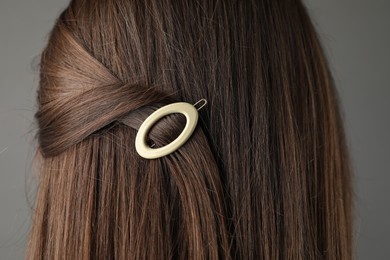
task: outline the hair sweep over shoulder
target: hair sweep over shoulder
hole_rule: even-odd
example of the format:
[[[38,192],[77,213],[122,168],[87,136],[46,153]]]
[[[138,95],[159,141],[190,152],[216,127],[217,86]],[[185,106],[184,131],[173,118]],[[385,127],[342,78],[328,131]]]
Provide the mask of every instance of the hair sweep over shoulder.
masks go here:
[[[36,159],[39,163],[39,179],[26,259],[353,259],[351,170],[335,86],[316,32],[302,3],[297,0],[224,1],[210,0],[189,1],[147,0],[73,0],[57,19],[41,57],[39,86],[37,94],[38,108],[35,115],[38,126]],[[137,154],[134,143],[138,128],[151,113],[164,105],[179,101],[193,103],[204,97],[209,102],[199,113],[199,122],[193,134],[185,144],[173,153],[157,159],[147,160]],[[179,135],[185,124],[184,115],[174,113],[159,120],[147,135],[157,148],[165,146]]]

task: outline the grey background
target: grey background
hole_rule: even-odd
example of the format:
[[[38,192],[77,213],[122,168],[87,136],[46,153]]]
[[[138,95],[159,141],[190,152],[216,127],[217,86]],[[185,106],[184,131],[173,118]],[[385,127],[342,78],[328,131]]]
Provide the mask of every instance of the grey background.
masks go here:
[[[340,93],[349,145],[353,161],[356,210],[355,219],[356,254],[358,259],[390,259],[390,204],[390,118],[390,50],[390,1],[386,0],[347,1],[333,0],[305,0],[325,48]],[[32,183],[31,162],[34,149],[33,136],[35,129],[33,122],[33,113],[35,109],[35,93],[38,76],[32,65],[37,64],[37,57],[44,45],[47,34],[52,26],[55,18],[68,2],[64,0],[0,0],[0,259],[22,259],[24,252],[30,221],[31,210],[26,199],[35,193]]]

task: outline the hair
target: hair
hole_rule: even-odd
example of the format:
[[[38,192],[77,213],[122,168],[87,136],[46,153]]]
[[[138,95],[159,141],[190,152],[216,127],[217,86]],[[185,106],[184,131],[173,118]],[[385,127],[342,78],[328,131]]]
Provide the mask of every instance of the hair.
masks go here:
[[[336,89],[318,36],[303,4],[298,0],[225,1],[209,0],[188,1],[148,0],[73,0],[57,19],[41,57],[39,87],[37,93],[38,106],[35,116],[38,125],[36,159],[39,164],[39,180],[33,219],[26,255],[27,259],[352,259],[351,171]],[[209,102],[199,113],[198,125],[190,139],[175,152],[157,159],[144,159],[135,151],[135,137],[141,124],[151,113],[164,105],[179,101],[194,103],[203,97]],[[178,136],[186,123],[183,114],[173,113],[159,120],[147,135],[156,148],[165,146]]]

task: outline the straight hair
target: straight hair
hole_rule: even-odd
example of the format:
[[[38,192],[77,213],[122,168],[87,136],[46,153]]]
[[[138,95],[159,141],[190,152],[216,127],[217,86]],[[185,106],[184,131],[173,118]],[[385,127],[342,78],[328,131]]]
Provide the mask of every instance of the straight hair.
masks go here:
[[[351,172],[337,93],[319,38],[304,6],[299,0],[200,0],[196,1],[148,0],[73,0],[57,19],[41,57],[36,117],[38,147],[35,159],[39,167],[39,179],[26,259],[348,259],[352,259]],[[134,143],[138,128],[151,113],[164,105],[179,101],[194,103],[204,97],[209,103],[200,110],[198,124],[191,138],[175,152],[157,159],[144,159],[137,154]],[[178,136],[186,123],[183,114],[174,113],[159,120],[148,133],[149,142],[156,147],[165,146]]]

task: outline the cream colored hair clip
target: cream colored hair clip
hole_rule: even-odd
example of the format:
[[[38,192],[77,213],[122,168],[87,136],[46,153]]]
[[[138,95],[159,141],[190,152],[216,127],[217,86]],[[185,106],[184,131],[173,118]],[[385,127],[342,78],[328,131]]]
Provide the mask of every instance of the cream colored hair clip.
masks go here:
[[[153,159],[165,156],[173,152],[179,148],[189,139],[196,127],[198,119],[198,111],[208,103],[205,99],[201,99],[194,104],[182,102],[173,103],[162,107],[155,111],[149,116],[145,120],[141,125],[137,133],[135,141],[136,150],[138,154],[144,158],[149,159]],[[161,118],[172,113],[180,113],[186,116],[186,124],[182,132],[175,140],[168,144],[162,147],[158,148],[151,148],[146,142],[149,131],[154,124]],[[198,108],[195,107],[201,102],[204,103]]]

